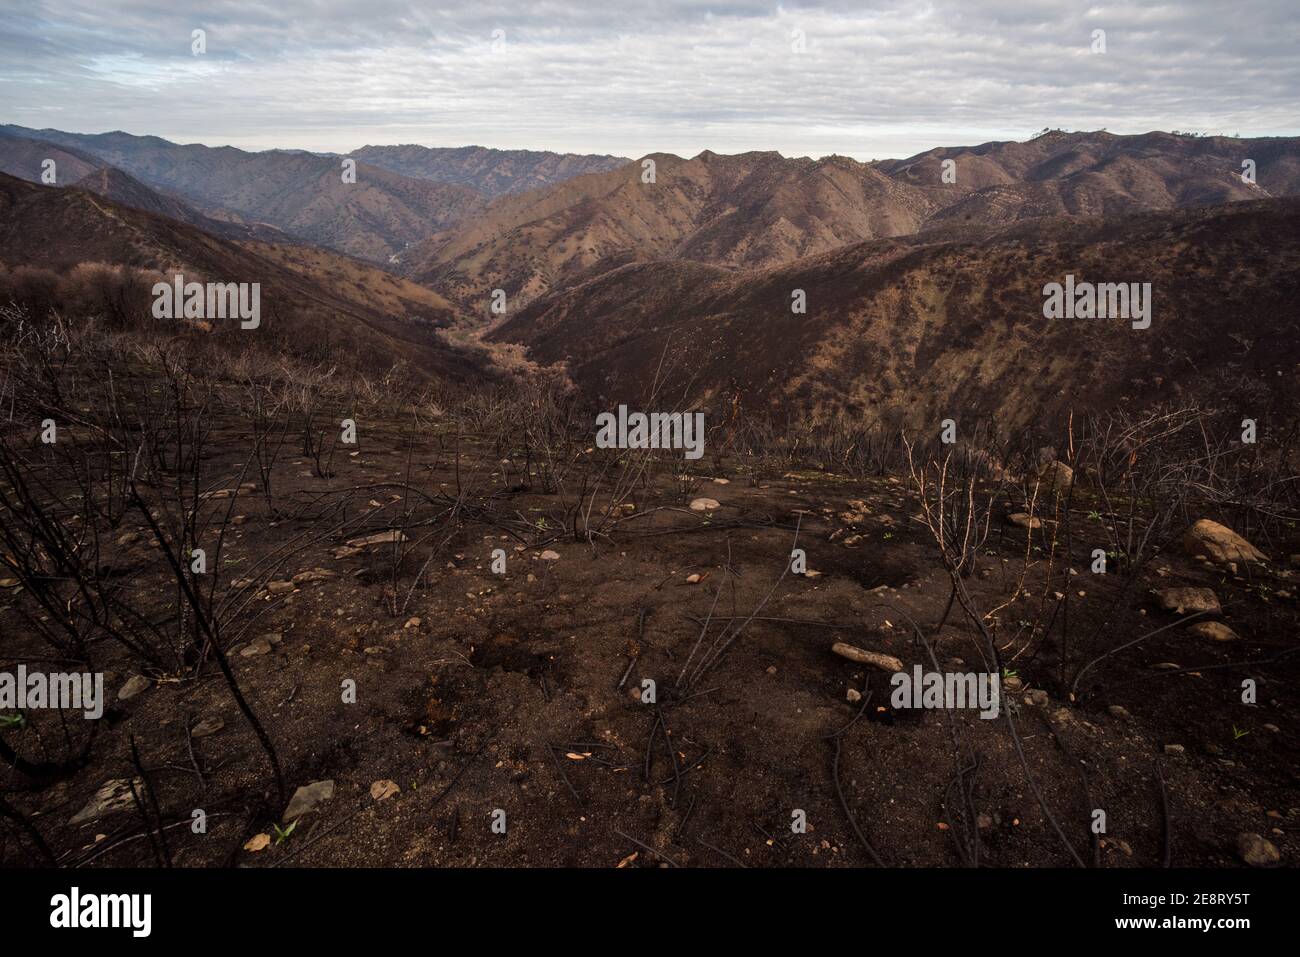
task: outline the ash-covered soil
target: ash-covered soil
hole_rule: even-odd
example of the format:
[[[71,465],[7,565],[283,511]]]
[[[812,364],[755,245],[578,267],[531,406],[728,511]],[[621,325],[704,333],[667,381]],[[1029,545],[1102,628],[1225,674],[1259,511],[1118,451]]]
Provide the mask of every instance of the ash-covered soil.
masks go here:
[[[1297,861],[1296,686],[1296,537],[1266,543],[1271,561],[1228,569],[1169,545],[1130,584],[1123,573],[1092,574],[1090,554],[1109,518],[1077,483],[1068,557],[1059,541],[1049,563],[1051,520],[1031,532],[1003,518],[1022,503],[1000,498],[967,588],[999,645],[1009,715],[984,721],[973,710],[894,710],[888,673],[832,654],[836,641],[947,671],[988,671],[980,634],[958,605],[944,619],[952,585],[904,475],[855,480],[827,471],[756,470],[742,458],[697,465],[686,480],[665,469],[621,504],[590,538],[573,535],[573,500],[521,479],[487,442],[364,420],[355,454],[340,449],[320,477],[298,447],[284,451],[266,483],[246,469],[247,427],[228,420],[209,436],[206,542],[215,543],[227,516],[216,594],[240,592],[248,606],[223,635],[233,673],[277,750],[288,791],[330,780],[334,788],[287,832],[268,759],[211,658],[198,678],[143,667],[106,641],[94,646],[110,705],[100,723],[42,711],[0,731],[0,740],[29,764],[63,765],[90,744],[84,764],[43,777],[0,766],[9,802],[37,828],[62,864],[89,866],[278,866],[961,866],[1244,866],[1241,834],[1260,835],[1288,865]],[[148,523],[128,512],[104,558],[158,622],[175,627],[177,587]],[[1236,640],[1214,641],[1177,624],[1104,659],[1069,692],[1078,666],[1123,642],[1179,621],[1154,592],[1179,585],[1213,588]],[[24,619],[22,588],[8,578],[0,596],[6,666],[50,655]],[[143,811],[128,796],[107,812],[71,823],[108,781],[140,778]],[[0,861],[10,868],[37,861],[30,842],[7,826],[0,836]],[[348,546],[399,525],[406,541]],[[787,570],[793,547],[806,549],[809,575]],[[1242,703],[1245,678],[1258,683],[1257,703]],[[600,516],[609,492],[596,486],[591,511]],[[207,833],[193,833],[194,810],[206,812]],[[505,551],[505,573],[492,571],[494,549]],[[139,674],[138,692],[123,700],[118,692]],[[1105,811],[1105,833],[1093,833],[1096,809]]]

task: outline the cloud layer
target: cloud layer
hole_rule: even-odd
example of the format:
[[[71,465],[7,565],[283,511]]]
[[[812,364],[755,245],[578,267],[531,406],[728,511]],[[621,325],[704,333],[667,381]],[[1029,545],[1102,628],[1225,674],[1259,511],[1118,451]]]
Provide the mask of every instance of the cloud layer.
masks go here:
[[[1130,4],[1088,7],[1054,0],[854,3],[646,2],[447,0],[431,5],[390,0],[222,0],[194,5],[153,0],[47,0],[36,3],[4,1],[0,6],[0,121],[83,132],[121,129],[189,142],[345,151],[368,143],[464,144],[622,154],[776,149],[787,155],[905,156],[928,147],[1023,137],[1047,126],[1129,133],[1168,128],[1243,135],[1295,135],[1300,85],[1300,28],[1289,1],[1232,4],[1186,0],[1142,9]],[[206,31],[206,54],[190,52],[195,29]],[[1105,30],[1105,53],[1093,53],[1095,30]]]

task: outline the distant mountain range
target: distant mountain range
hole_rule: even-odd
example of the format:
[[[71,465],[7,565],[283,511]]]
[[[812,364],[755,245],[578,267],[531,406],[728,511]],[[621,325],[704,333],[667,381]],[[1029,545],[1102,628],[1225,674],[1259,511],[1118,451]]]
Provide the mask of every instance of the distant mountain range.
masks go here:
[[[65,275],[82,263],[101,263],[151,271],[167,279],[179,271],[192,281],[261,283],[262,337],[292,351],[329,355],[329,347],[364,356],[383,368],[398,361],[413,365],[421,374],[461,380],[484,375],[481,361],[444,344],[434,330],[455,324],[457,312],[439,294],[361,261],[331,251],[298,244],[231,241],[184,221],[124,205],[77,185],[70,188],[42,187],[0,172],[0,265],[34,267]]]
[[[565,362],[576,384],[610,408],[624,402],[640,408],[661,376],[660,407],[729,409],[735,397],[751,414],[845,416],[864,422],[934,424],[947,417],[993,417],[1003,429],[1033,424],[1068,409],[1106,408],[1155,400],[1236,402],[1262,416],[1280,399],[1293,409],[1300,397],[1300,197],[1098,219],[1045,219],[999,227],[969,228],[960,236],[931,233],[862,242],[782,265],[741,271],[686,260],[629,264],[531,303],[489,335],[492,340],[523,343],[539,363]],[[1069,275],[1094,283],[1151,283],[1151,328],[1138,331],[1126,319],[1045,319],[1043,287]],[[806,313],[791,309],[796,289],[806,297]]]
[[[356,161],[356,183],[343,182],[343,157],[285,150],[248,152],[230,147],[184,146],[156,137],[123,133],[83,134],[0,125],[0,171],[39,182],[42,158],[56,158],[60,184],[69,185],[104,165],[124,172],[155,191],[174,193],[207,218],[271,226],[293,237],[380,263],[399,258],[407,246],[480,210],[491,195],[557,182],[570,175],[627,162],[613,157],[586,157],[540,152],[489,150],[477,147],[437,151],[420,147],[366,147],[350,157]]]
[[[441,183],[467,186],[490,198],[541,188],[584,174],[604,172],[622,167],[631,161],[627,158],[605,155],[584,155],[525,150],[500,150],[474,146],[454,148],[432,148],[416,145],[366,146],[346,154],[362,162],[404,175]]]
[[[494,201],[488,208],[430,237],[407,256],[409,273],[481,313],[492,289],[503,289],[514,308],[623,264],[667,259],[693,261],[734,268],[767,267],[860,241],[967,225],[993,225],[1051,216],[1112,216],[1144,210],[1181,208],[1300,193],[1300,139],[1197,138],[1158,133],[1137,136],[1050,132],[1026,143],[991,143],[969,148],[933,150],[905,160],[865,164],[843,157],[788,159],[774,152],[722,156],[707,151],[689,160],[656,153],[653,183],[642,182],[643,162]],[[1256,185],[1241,180],[1244,159],[1255,161]],[[944,160],[952,160],[955,183],[944,182]]]
[[[308,339],[342,337],[377,356],[456,378],[487,374],[482,361],[434,337],[434,328],[490,328],[489,341],[522,343],[537,362],[565,364],[577,385],[606,403],[640,400],[665,356],[668,389],[690,405],[739,399],[747,409],[915,422],[953,414],[990,415],[1008,427],[1060,409],[1164,398],[1230,398],[1257,409],[1296,395],[1300,333],[1300,140],[1049,132],[1027,142],[937,149],[904,160],[790,159],[773,152],[620,158],[486,150],[367,146],[348,157],[290,151],[244,152],[113,133],[90,136],[0,126],[0,171],[0,205],[0,264],[63,270],[95,260],[267,283]],[[1137,332],[1122,321],[1045,319],[1042,288],[1070,274],[1085,281],[1152,283],[1152,328]],[[60,188],[37,185],[45,159],[55,160]],[[504,316],[487,309],[497,289],[507,294]],[[341,181],[346,159],[356,160],[357,183]],[[806,313],[790,309],[797,289],[808,299]]]

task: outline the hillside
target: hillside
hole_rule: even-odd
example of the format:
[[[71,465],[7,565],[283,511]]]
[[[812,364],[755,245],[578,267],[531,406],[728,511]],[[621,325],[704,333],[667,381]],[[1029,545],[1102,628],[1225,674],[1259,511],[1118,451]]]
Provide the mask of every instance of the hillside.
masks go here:
[[[630,162],[628,158],[605,155],[556,153],[548,151],[518,150],[501,150],[475,146],[452,148],[432,148],[411,144],[387,146],[365,146],[348,154],[362,162],[407,176],[430,180],[434,182],[467,186],[490,198],[523,192],[559,183],[579,175],[604,172],[618,168]]]
[[[1289,195],[1300,193],[1300,141],[1295,138],[1261,138],[1197,137],[1158,132],[1124,137],[1102,131],[1071,133],[1051,131],[1024,142],[991,142],[972,147],[938,148],[901,160],[882,160],[876,167],[895,179],[943,195],[938,219],[968,218],[987,223],[1054,215],[1113,215],[1145,209],[1168,209]],[[1242,183],[1243,159],[1256,161],[1256,184]],[[955,162],[956,184],[942,183],[942,164],[946,159]]]
[[[974,147],[933,150],[905,160],[865,164],[843,157],[788,159],[774,152],[721,156],[706,151],[690,160],[656,153],[656,183],[641,182],[641,161],[609,173],[579,177],[557,186],[495,201],[482,213],[431,237],[408,256],[409,271],[480,314],[492,289],[504,289],[515,309],[548,292],[625,264],[665,259],[692,260],[730,268],[765,268],[860,241],[975,225],[998,225],[1045,217],[1122,215],[1145,210],[1176,209],[1300,193],[1300,139],[1200,138],[1159,133],[1124,137],[1101,133],[1048,133],[1025,143],[990,143]],[[1255,159],[1258,185],[1241,182],[1241,161]],[[956,184],[942,183],[943,161],[955,161]]]
[[[0,132],[68,146],[127,173],[153,189],[174,190],[208,216],[252,223],[266,223],[313,243],[376,262],[390,261],[409,245],[471,213],[483,204],[482,196],[467,187],[434,183],[358,162],[355,183],[343,183],[340,157],[285,151],[248,152],[234,148],[176,144],[160,138],[117,132],[93,135],[72,134],[54,130],[35,131],[9,126]]]
[[[773,152],[726,156],[705,152],[689,160],[666,154],[655,154],[655,183],[643,183],[641,162],[607,173],[579,177],[554,187],[496,201],[481,215],[437,235],[416,249],[410,258],[412,274],[476,309],[493,288],[503,288],[517,306],[556,288],[621,264],[666,259],[690,259],[734,267],[768,266],[857,241],[915,232],[933,208],[923,191],[894,181],[865,165],[841,158],[788,160]]]
[[[81,189],[50,189],[0,174],[0,262],[10,267],[30,266],[63,275],[84,263],[104,263],[151,271],[162,277],[181,271],[191,280],[261,283],[262,324],[248,344],[323,358],[341,354],[362,364],[387,368],[395,363],[408,363],[422,375],[462,379],[487,374],[479,361],[442,343],[432,329],[450,321],[439,296],[355,260],[322,251],[299,250],[292,246],[232,243],[186,223],[122,205]]]
[[[836,413],[930,425],[948,416],[993,416],[1004,429],[1045,420],[1072,407],[1104,408],[1135,400],[1232,396],[1262,414],[1277,390],[1295,400],[1300,340],[1300,199],[1285,199],[1107,220],[1040,220],[952,240],[921,236],[861,243],[785,265],[743,272],[688,261],[632,264],[537,301],[505,323],[489,338],[526,344],[533,359],[548,363],[567,360],[573,379],[607,406],[645,399],[663,354],[667,396],[697,407],[717,409],[739,391],[745,409],[818,418]],[[1153,314],[1150,329],[1134,330],[1127,320],[1044,319],[1042,287],[1071,273],[1081,281],[1152,283]],[[807,292],[807,315],[791,314],[791,294],[797,288]]]

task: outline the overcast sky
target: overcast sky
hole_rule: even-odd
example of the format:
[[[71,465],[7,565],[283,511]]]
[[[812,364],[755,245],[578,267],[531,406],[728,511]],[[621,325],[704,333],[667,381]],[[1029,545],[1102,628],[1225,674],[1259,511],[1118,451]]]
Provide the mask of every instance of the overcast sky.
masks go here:
[[[1023,138],[1046,126],[1134,133],[1157,129],[1249,135],[1296,135],[1300,111],[1300,23],[1295,0],[1226,3],[1220,0],[1092,5],[1044,0],[779,3],[599,0],[437,0],[420,4],[392,0],[212,0],[0,0],[0,122],[81,132],[125,131],[205,144],[346,151],[365,144],[478,145],[626,155],[774,149],[788,155],[846,154],[861,159],[906,156],[934,146]],[[206,54],[191,53],[193,30],[206,30]],[[1105,30],[1105,53],[1093,53],[1093,30]]]

